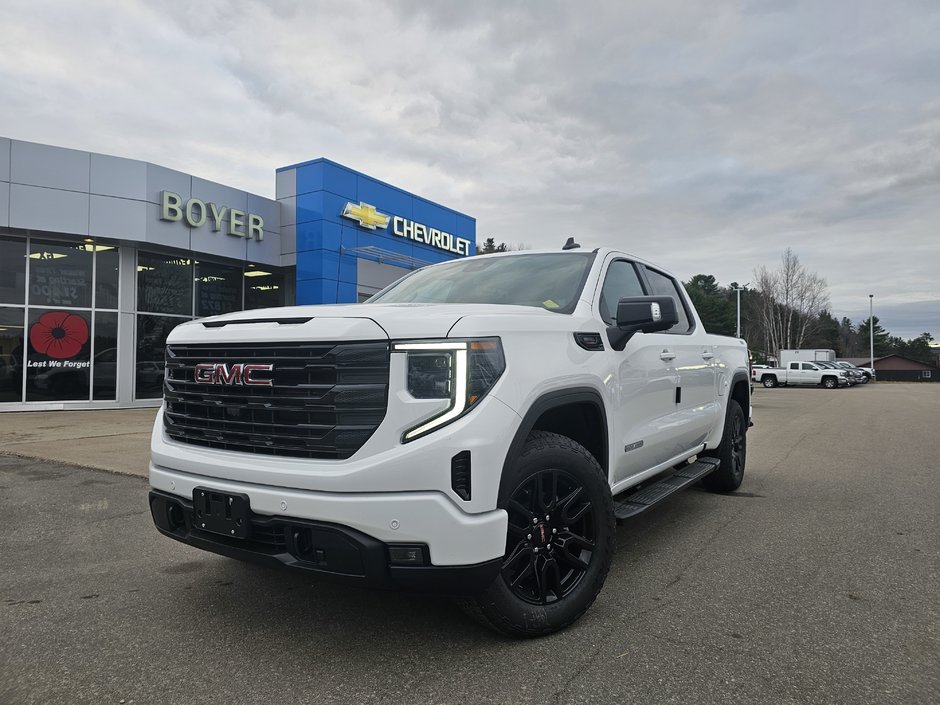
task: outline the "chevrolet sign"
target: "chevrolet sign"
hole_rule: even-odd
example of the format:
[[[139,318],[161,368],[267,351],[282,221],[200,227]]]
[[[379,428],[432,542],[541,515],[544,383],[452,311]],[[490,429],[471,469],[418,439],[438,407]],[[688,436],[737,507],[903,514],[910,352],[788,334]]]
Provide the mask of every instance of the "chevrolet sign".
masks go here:
[[[397,236],[406,238],[460,255],[469,255],[470,241],[466,239],[457,237],[444,231],[398,216],[391,216],[377,211],[376,207],[360,201],[357,205],[347,201],[341,216],[357,221],[360,226],[371,230],[386,229],[390,220],[392,221],[392,233]]]

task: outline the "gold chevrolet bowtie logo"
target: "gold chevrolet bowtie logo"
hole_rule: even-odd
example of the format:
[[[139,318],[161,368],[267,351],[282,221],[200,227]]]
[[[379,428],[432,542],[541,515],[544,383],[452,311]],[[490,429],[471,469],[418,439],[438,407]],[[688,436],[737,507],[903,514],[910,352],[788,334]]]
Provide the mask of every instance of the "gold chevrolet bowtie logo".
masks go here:
[[[382,229],[386,228],[390,219],[389,215],[378,212],[374,206],[361,202],[357,205],[348,201],[342,214],[343,216],[357,221],[363,227],[374,230],[378,227]]]

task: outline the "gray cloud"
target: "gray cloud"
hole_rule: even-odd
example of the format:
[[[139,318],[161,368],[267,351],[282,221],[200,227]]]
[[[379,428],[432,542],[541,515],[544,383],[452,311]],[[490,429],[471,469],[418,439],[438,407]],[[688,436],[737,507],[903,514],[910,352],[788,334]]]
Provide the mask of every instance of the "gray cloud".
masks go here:
[[[322,154],[478,217],[479,235],[554,248],[572,233],[587,246],[614,245],[668,266],[684,279],[698,272],[715,274],[721,282],[747,281],[756,265],[774,265],[787,246],[829,281],[835,315],[846,315],[867,303],[867,293],[922,319],[896,323],[940,337],[940,288],[934,271],[940,261],[936,232],[940,213],[940,9],[933,2],[659,2],[655,3],[369,2],[362,0],[257,3],[220,0],[55,3],[15,0],[4,8],[5,41],[0,47],[0,122],[4,135],[145,159],[265,194],[274,192],[274,168]]]

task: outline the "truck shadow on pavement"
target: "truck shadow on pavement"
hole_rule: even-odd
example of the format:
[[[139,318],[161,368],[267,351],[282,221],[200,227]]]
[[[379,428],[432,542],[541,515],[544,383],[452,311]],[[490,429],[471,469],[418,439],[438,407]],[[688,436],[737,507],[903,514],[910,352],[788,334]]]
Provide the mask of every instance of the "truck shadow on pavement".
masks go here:
[[[372,649],[378,634],[395,636],[399,643],[418,650],[438,647],[440,638],[466,643],[492,644],[493,640],[515,643],[476,624],[460,610],[453,597],[432,593],[399,592],[360,587],[330,577],[278,569],[194,551],[185,560],[158,568],[165,582],[181,582],[176,618],[189,623],[216,622],[204,626],[211,631],[229,629],[232,623],[248,634],[263,633],[270,637],[285,637],[284,646],[296,648],[305,642],[322,647],[326,643],[342,644],[342,648]],[[712,502],[731,501],[732,494],[723,498],[694,490],[617,528],[618,545],[604,590],[583,619],[554,639],[586,629],[595,629],[615,612],[653,606],[662,598],[653,599],[659,579],[648,585],[650,558],[655,556],[666,537],[680,530],[694,531],[697,514],[708,515]],[[757,496],[739,492],[738,497]]]

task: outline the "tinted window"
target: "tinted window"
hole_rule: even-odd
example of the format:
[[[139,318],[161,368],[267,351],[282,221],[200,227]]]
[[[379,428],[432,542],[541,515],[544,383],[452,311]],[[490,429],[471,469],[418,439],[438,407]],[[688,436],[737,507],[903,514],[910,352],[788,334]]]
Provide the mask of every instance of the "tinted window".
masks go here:
[[[574,309],[594,258],[594,253],[573,253],[552,253],[517,255],[501,257],[472,257],[419,270],[369,300],[373,303],[469,303],[525,305],[568,314]]]
[[[0,402],[22,402],[22,378],[24,362],[24,308],[0,307]]]
[[[646,268],[646,273],[651,289],[651,295],[662,296],[672,296],[676,301],[678,317],[678,323],[665,332],[674,333],[683,333],[688,332],[691,327],[687,313],[684,306],[684,300],[678,289],[678,284],[671,278],[653,269]]]
[[[816,369],[813,365],[806,363],[802,363],[802,369],[811,371]]]
[[[286,279],[284,270],[266,265],[250,266],[244,271],[245,295],[245,309],[254,309],[287,305],[286,294]]]
[[[189,315],[193,313],[193,277],[191,260],[175,256],[141,252],[138,255],[137,278],[137,309],[141,311]]]
[[[604,282],[599,303],[600,312],[603,319],[608,322],[615,323],[617,306],[621,298],[645,295],[633,263],[621,260],[610,263]]]
[[[26,245],[25,239],[12,238],[0,236],[0,303],[23,304],[25,295]]]
[[[166,339],[171,330],[177,325],[186,321],[185,318],[148,315],[137,315],[136,347],[135,394],[137,399],[159,398],[163,395],[162,387],[164,372],[164,360]]]
[[[35,305],[78,307],[91,307],[93,252],[85,248],[84,244],[74,245],[32,239],[29,256],[29,268],[30,304]]]
[[[114,309],[118,308],[119,250],[115,247],[96,245],[96,295],[95,308],[101,308]]]
[[[95,312],[93,371],[93,400],[112,400],[116,398],[117,346],[117,336],[118,314],[111,312]]]
[[[196,316],[209,316],[242,310],[242,284],[243,274],[241,268],[206,262],[197,262],[195,267],[196,311]]]

